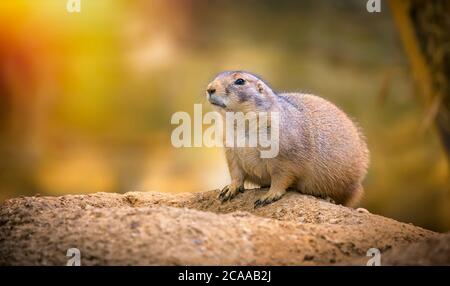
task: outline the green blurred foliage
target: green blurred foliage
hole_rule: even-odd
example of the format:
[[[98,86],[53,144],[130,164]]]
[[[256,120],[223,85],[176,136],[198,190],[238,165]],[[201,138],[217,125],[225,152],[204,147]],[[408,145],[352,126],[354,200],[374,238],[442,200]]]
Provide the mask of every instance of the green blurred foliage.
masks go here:
[[[193,113],[193,103],[205,103],[204,87],[219,71],[237,69],[250,71],[261,75],[278,91],[305,91],[320,95],[334,102],[359,122],[365,131],[371,153],[371,166],[365,183],[366,195],[362,204],[372,212],[438,230],[449,230],[450,200],[447,162],[434,130],[421,130],[424,114],[388,9],[384,5],[382,13],[368,14],[365,9],[365,1],[217,1],[172,0],[168,1],[81,1],[81,13],[67,13],[65,1],[51,0],[28,1],[20,0],[0,3],[0,156],[0,200],[20,195],[104,192],[122,192],[138,190],[154,190],[170,192],[197,191],[222,187],[229,179],[222,150],[204,148],[176,149],[170,144],[171,114],[181,110]]]

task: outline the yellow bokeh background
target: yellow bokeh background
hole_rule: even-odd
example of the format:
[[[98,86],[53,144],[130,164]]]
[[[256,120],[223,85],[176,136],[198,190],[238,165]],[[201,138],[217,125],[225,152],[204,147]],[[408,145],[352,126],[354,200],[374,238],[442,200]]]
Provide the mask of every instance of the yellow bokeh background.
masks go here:
[[[364,1],[253,1],[193,1],[173,0],[133,1],[81,0],[81,13],[68,13],[66,0],[17,0],[0,2],[0,200],[22,195],[56,195],[101,192],[153,191],[172,192],[191,192],[222,188],[230,179],[222,152],[219,148],[174,148],[170,142],[172,113],[184,110],[192,114],[194,103],[205,103],[204,90],[208,82],[220,71],[236,69],[252,71],[260,75],[278,91],[305,91],[321,95],[337,104],[358,121],[365,131],[371,153],[371,166],[365,183],[366,193],[362,205],[373,212],[436,230],[450,230],[450,195],[446,157],[433,128],[422,128],[426,110],[421,106],[399,38],[387,7],[381,13],[367,14]],[[205,112],[211,110],[206,103],[203,108]]]

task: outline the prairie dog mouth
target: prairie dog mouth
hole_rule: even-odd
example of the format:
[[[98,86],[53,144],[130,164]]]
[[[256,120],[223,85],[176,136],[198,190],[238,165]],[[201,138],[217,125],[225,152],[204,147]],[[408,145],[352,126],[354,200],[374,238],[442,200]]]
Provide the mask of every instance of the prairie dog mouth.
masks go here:
[[[224,108],[226,108],[226,106],[222,99],[214,95],[209,95],[208,97],[208,101],[213,105],[218,106]]]
[[[219,103],[209,102],[213,105],[218,106],[224,108],[226,108],[226,105],[222,103]]]

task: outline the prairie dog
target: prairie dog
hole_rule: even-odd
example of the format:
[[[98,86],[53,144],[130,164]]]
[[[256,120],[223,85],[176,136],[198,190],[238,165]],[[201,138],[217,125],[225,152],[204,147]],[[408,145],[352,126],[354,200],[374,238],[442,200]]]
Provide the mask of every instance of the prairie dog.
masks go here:
[[[362,181],[366,175],[369,162],[369,153],[364,136],[352,120],[340,109],[328,101],[315,95],[298,93],[276,93],[260,78],[250,73],[241,71],[227,71],[219,74],[207,87],[206,95],[209,102],[224,116],[226,112],[279,112],[279,154],[273,158],[261,158],[257,147],[225,147],[225,154],[232,182],[220,191],[219,198],[222,202],[231,199],[244,190],[244,180],[264,187],[270,186],[269,191],[255,201],[255,207],[266,205],[279,199],[285,194],[288,188],[306,194],[333,199],[336,203],[350,206],[357,202],[363,192]]]

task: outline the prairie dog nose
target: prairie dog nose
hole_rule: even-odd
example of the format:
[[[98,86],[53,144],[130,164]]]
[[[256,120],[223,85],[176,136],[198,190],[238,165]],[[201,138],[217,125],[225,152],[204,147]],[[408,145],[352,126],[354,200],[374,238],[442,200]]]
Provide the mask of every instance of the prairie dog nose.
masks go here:
[[[208,94],[211,95],[215,93],[216,91],[216,89],[211,87],[207,89]]]

